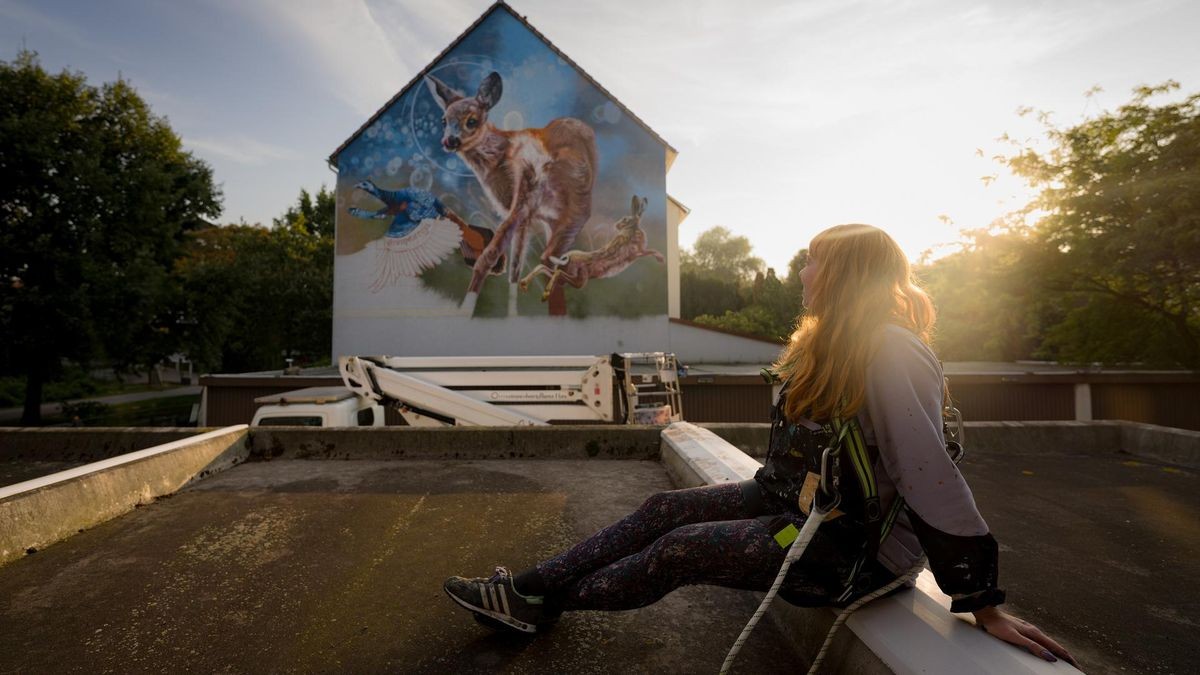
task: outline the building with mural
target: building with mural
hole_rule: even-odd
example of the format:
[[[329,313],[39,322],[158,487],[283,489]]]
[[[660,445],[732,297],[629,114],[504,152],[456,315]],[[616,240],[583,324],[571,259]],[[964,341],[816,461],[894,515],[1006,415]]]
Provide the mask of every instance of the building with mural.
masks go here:
[[[747,361],[768,361],[778,345],[756,345],[679,322],[678,226],[688,211],[666,193],[666,175],[677,154],[671,146],[505,3],[498,1],[328,158],[337,175],[333,354],[461,355],[594,353],[665,350],[690,344],[695,358]],[[698,354],[699,344],[722,344],[714,354]]]
[[[678,230],[688,210],[667,194],[667,175],[678,153],[668,143],[504,3],[495,4],[344,142],[329,159],[338,174],[332,355],[404,356],[605,354],[616,351],[670,351],[690,368],[681,385],[686,420],[701,422],[765,422],[776,393],[758,374],[759,367],[774,361],[782,344],[698,326],[680,319]],[[946,366],[957,405],[977,421],[1126,419],[1195,429],[1196,385],[1194,374],[1087,372],[1051,365],[972,363]],[[337,386],[343,381],[333,367],[292,371],[204,376],[206,424],[221,425],[249,422],[262,396],[313,386]]]

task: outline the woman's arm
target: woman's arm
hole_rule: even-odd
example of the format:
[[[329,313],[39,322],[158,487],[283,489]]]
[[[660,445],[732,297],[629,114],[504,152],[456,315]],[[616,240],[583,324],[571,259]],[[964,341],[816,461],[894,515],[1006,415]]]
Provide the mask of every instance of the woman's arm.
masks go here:
[[[881,342],[867,370],[867,408],[884,470],[906,503],[910,525],[925,551],[939,587],[953,598],[952,612],[967,612],[1004,602],[1003,592],[998,589],[998,547],[979,511],[967,483],[946,452],[942,426],[943,383],[941,369],[932,352],[910,332],[891,325],[883,331]]]
[[[946,452],[942,430],[942,371],[932,352],[910,332],[889,326],[867,372],[867,406],[884,468],[906,503],[910,522],[927,555],[938,586],[952,597],[951,612],[973,612],[978,626],[995,637],[1025,649],[1048,661],[1056,661],[1056,656],[1077,665],[1067,650],[1032,625],[1000,610],[995,606],[1004,602],[1004,592],[998,589],[998,547],[979,513],[969,487]]]

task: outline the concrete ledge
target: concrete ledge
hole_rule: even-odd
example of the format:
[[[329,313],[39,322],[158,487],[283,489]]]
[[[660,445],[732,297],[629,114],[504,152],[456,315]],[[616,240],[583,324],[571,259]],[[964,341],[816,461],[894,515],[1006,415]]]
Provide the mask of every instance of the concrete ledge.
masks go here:
[[[0,488],[0,565],[127,512],[160,496],[173,493],[187,484],[245,460],[247,425],[238,425],[78,467],[40,478]]]
[[[142,427],[74,428],[60,428],[19,427],[15,428],[0,428],[0,461],[38,460],[43,461],[96,461],[194,436],[209,430],[193,428],[146,428]]]
[[[738,481],[751,477],[761,464],[708,429],[688,423],[675,423],[662,430],[661,435],[662,448],[661,460],[675,484],[681,487],[689,487]]]
[[[1066,450],[1082,454],[1105,454],[1122,452],[1200,470],[1200,431],[1196,431],[1118,420],[1089,421],[966,422],[965,429],[968,453],[1041,454]],[[752,457],[765,458],[770,426],[764,423],[699,424]]]
[[[752,457],[766,457],[770,434],[770,423],[701,423],[696,426],[709,430],[744,453]]]
[[[965,424],[966,449],[968,453],[1002,452],[1006,454],[1044,454],[1048,452],[1060,452],[1067,448],[1073,452],[1089,454],[1103,454],[1117,452],[1121,446],[1121,426],[1126,423],[1115,421],[1033,421],[1029,422],[969,422]]]
[[[991,452],[1042,454],[1048,451],[1060,451],[1067,447],[1078,452],[1092,454],[1109,453],[1124,449],[1135,454],[1145,454],[1137,451],[1136,446],[1122,441],[1125,436],[1125,427],[1134,423],[1115,421],[1035,421],[1031,422],[966,422],[965,429],[968,453]],[[765,423],[724,423],[698,425],[711,431],[750,456],[760,458],[765,457],[769,440],[770,425]],[[1178,431],[1149,425],[1135,425],[1161,430]],[[1181,432],[1185,434],[1195,434],[1200,438],[1200,432]]]
[[[1155,459],[1194,469],[1200,470],[1200,432],[1133,422],[1121,422],[1120,427],[1120,439],[1121,449],[1131,454]]]
[[[413,427],[351,428],[255,427],[250,429],[250,455],[252,460],[293,459],[352,459],[375,460],[400,459],[438,460],[447,459],[507,459],[524,458],[553,459],[635,459],[658,460],[662,426],[590,425],[582,426],[417,428]]]
[[[950,601],[937,587],[928,568],[918,577],[916,589],[875,601],[851,615],[843,632],[836,637],[825,665],[830,673],[920,673],[936,675],[965,673],[1028,674],[1079,672],[1064,662],[1051,664],[1003,644],[948,612]],[[662,432],[662,461],[679,488],[749,479],[761,465],[709,431],[687,423],[675,423]],[[833,610],[801,608],[780,600],[773,602],[768,615],[793,638],[800,653],[814,656],[835,616]]]

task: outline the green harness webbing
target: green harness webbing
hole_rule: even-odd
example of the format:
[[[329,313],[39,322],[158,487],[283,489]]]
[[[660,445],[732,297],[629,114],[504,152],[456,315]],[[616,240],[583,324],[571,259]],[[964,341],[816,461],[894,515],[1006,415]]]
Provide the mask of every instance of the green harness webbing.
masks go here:
[[[862,552],[852,567],[843,592],[837,601],[845,602],[853,595],[856,589],[860,592],[869,591],[870,575],[862,573],[867,563],[875,558],[880,545],[887,538],[904,503],[898,493],[886,516],[882,516],[876,477],[858,417],[851,417],[848,421],[835,416],[831,422],[838,439],[829,447],[836,448],[832,479],[836,488],[841,468],[837,458],[843,451],[848,455],[862,490],[864,503],[863,520],[867,531]]]

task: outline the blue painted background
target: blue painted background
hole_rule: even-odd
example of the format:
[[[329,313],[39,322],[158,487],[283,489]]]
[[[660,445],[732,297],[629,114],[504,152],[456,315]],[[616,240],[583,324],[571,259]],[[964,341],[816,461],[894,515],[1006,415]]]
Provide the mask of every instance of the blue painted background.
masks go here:
[[[503,130],[542,127],[558,117],[572,117],[586,122],[595,132],[599,171],[592,195],[592,215],[571,248],[583,250],[600,249],[614,233],[613,223],[629,213],[632,194],[650,199],[640,226],[647,234],[647,247],[666,254],[665,148],[647,131],[506,11],[495,11],[431,68],[431,75],[471,97],[484,77],[494,70],[503,77],[503,95],[489,114],[488,122]],[[338,155],[338,265],[352,264],[347,258],[383,235],[387,223],[352,217],[346,210],[369,202],[353,186],[368,178],[384,189],[415,187],[430,191],[471,224],[494,230],[500,220],[475,176],[459,157],[441,148],[441,110],[423,82],[417,82]],[[636,260],[622,273],[610,279],[592,280],[584,289],[567,288],[568,314],[578,318],[603,315],[636,316],[667,314],[667,269],[650,256]],[[423,286],[444,296],[449,307],[462,299],[471,271],[454,255],[420,276]],[[475,316],[501,316],[505,307],[509,284],[500,276],[486,282]],[[532,290],[519,296],[519,315],[546,315],[539,293]],[[531,229],[532,242],[522,276],[535,265],[545,243],[539,228]],[[403,312],[405,288],[384,289],[393,296],[389,305]],[[355,289],[347,289],[337,304],[353,306]]]

